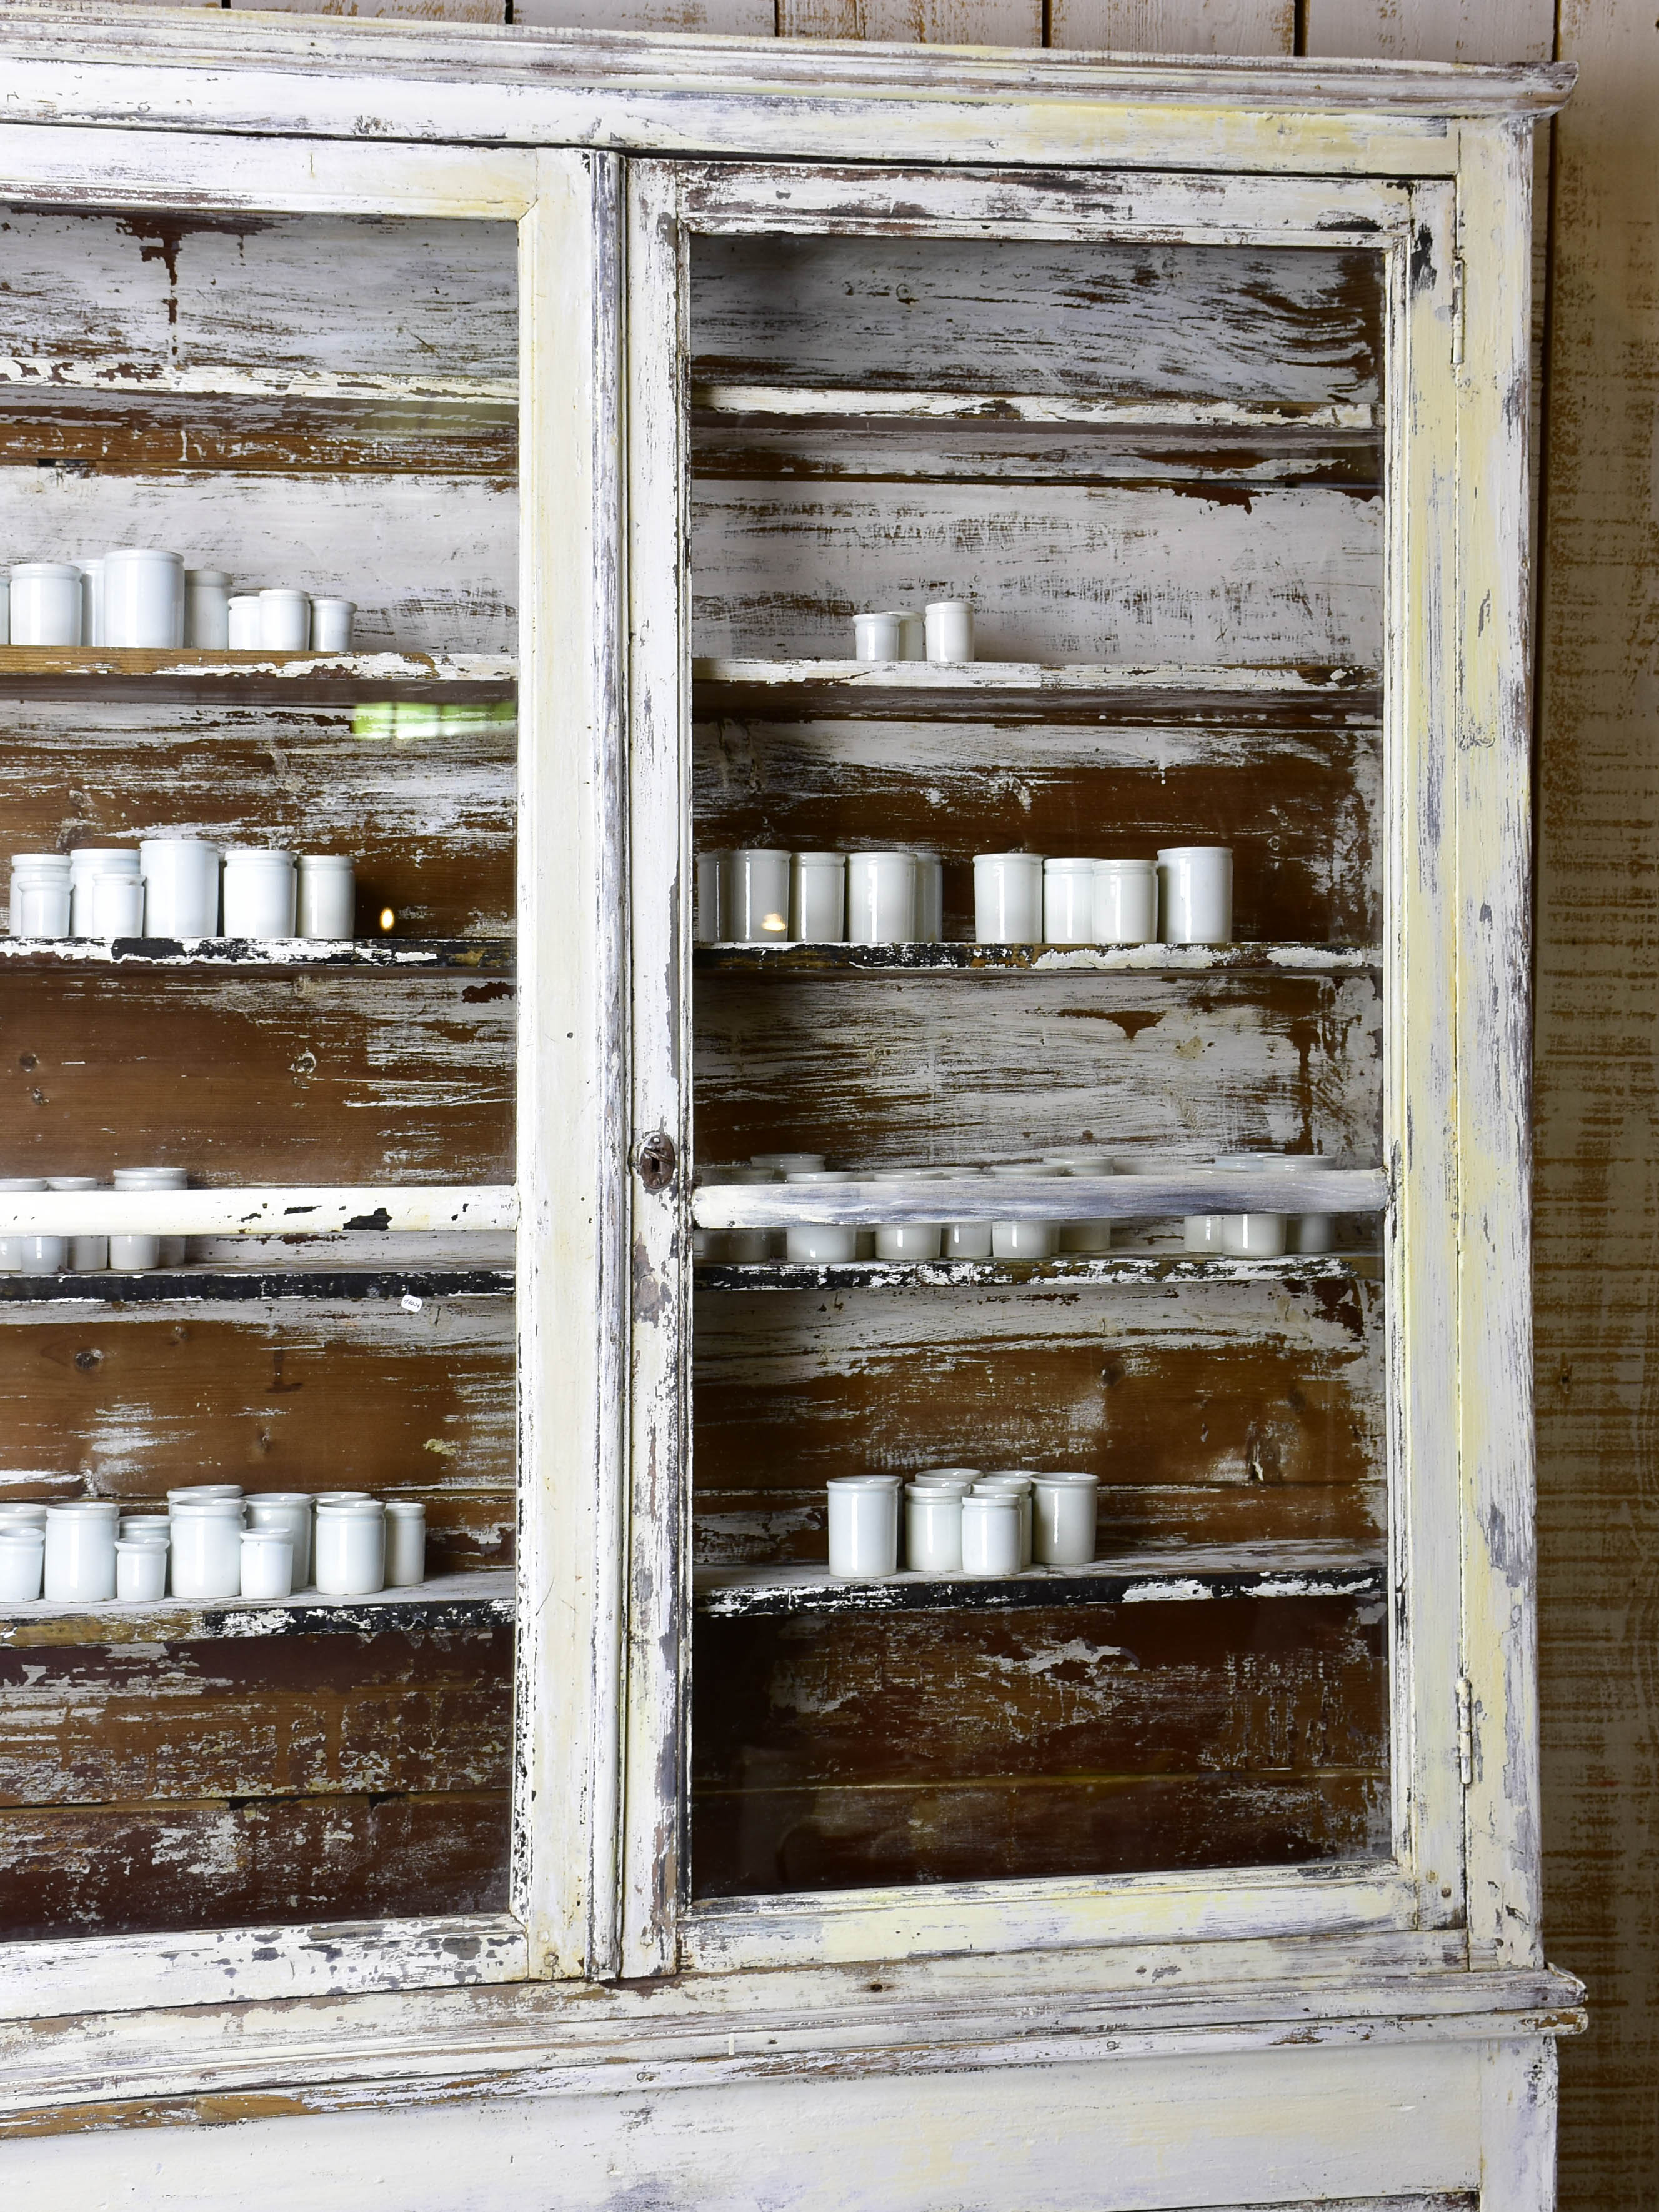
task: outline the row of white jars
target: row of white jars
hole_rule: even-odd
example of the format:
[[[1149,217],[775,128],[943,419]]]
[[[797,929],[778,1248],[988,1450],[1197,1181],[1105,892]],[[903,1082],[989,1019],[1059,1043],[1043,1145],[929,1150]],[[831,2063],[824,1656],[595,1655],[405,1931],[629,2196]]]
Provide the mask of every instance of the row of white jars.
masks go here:
[[[0,1602],[156,1601],[167,1595],[196,1602],[232,1598],[276,1601],[310,1586],[324,1596],[351,1596],[420,1584],[425,1578],[424,1506],[410,1500],[380,1501],[358,1492],[244,1493],[234,1485],[195,1485],[168,1491],[167,1515],[128,1511],[109,1500],[0,1504]]]
[[[184,1264],[186,1255],[185,1237],[126,1233],[116,1235],[88,1234],[71,1237],[43,1235],[0,1236],[0,1273],[40,1274],[103,1271],[143,1272]],[[112,1171],[112,1188],[118,1191],[171,1191],[188,1188],[188,1171],[179,1167],[122,1168]],[[60,1176],[42,1177],[0,1177],[0,1203],[7,1194],[36,1194],[48,1191],[83,1193],[104,1188],[94,1176]]]
[[[947,1468],[921,1471],[908,1478],[883,1474],[832,1478],[828,1484],[829,1565],[832,1573],[851,1578],[882,1578],[899,1571],[902,1534],[903,1562],[911,1571],[974,1578],[1005,1577],[1036,1565],[1079,1567],[1096,1558],[1098,1480],[1080,1470],[1050,1474],[1023,1469],[984,1474],[976,1469]]]
[[[283,587],[237,594],[230,574],[213,569],[188,569],[182,555],[151,548],[124,548],[76,562],[39,562],[14,564],[0,590],[0,641],[16,646],[349,652],[356,603]]]
[[[873,1225],[801,1224],[789,1228],[696,1232],[695,1257],[732,1264],[751,1264],[781,1257],[803,1264],[842,1264],[858,1261],[1046,1260],[1061,1253],[1100,1254],[1112,1249],[1111,1219],[1056,1219],[907,1222]],[[1124,1168],[1093,1152],[1046,1153],[1036,1162],[866,1170],[830,1170],[817,1154],[764,1154],[746,1165],[711,1167],[705,1182],[751,1186],[781,1182],[829,1187],[857,1182],[936,1181],[981,1175],[995,1179],[1101,1179],[1147,1167],[1143,1160]],[[1330,1214],[1262,1213],[1184,1217],[1183,1243],[1193,1252],[1258,1257],[1326,1253],[1336,1244],[1337,1217]],[[1328,1156],[1243,1153],[1218,1157],[1213,1164],[1224,1168],[1320,1171],[1340,1168],[1346,1163]]]
[[[1048,858],[1024,852],[974,855],[975,939],[986,944],[1220,945],[1232,941],[1232,854],[1226,847],[1160,848],[1156,859]],[[696,935],[699,942],[902,943],[940,941],[943,935],[943,868],[938,854],[907,851],[792,853],[776,848],[738,848],[697,856]]]
[[[14,854],[11,862],[9,920],[12,934],[30,939],[142,937],[180,939],[201,937],[350,939],[355,927],[355,862],[348,857],[256,848],[228,848],[186,836],[143,839],[137,848],[78,848],[65,854]]]
[[[908,609],[864,611],[854,616],[854,658],[865,663],[926,660],[938,664],[972,663],[975,657],[973,605],[969,600],[953,599],[929,603],[921,615]]]

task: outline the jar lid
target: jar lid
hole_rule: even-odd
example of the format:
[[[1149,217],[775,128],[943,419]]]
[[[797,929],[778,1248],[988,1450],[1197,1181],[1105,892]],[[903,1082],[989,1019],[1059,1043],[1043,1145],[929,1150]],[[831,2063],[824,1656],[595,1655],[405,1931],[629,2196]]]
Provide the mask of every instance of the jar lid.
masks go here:
[[[19,854],[11,855],[11,865],[14,873],[30,872],[56,874],[70,872],[70,860],[67,855],[51,854]]]
[[[106,564],[112,562],[158,562],[175,565],[182,570],[185,558],[181,554],[153,548],[120,548],[107,551],[104,557]]]
[[[302,854],[297,859],[300,869],[335,869],[349,871],[354,868],[355,863],[351,857],[329,854]]]
[[[74,564],[50,562],[38,562],[12,564],[9,573],[12,579],[26,578],[79,580],[82,574],[81,569]]]
[[[224,864],[228,869],[234,866],[240,867],[259,866],[276,866],[286,869],[294,866],[295,856],[290,852],[270,848],[227,848],[223,854]]]
[[[270,599],[286,600],[304,600],[308,599],[307,593],[292,587],[267,587],[261,590],[257,595],[260,599]]]

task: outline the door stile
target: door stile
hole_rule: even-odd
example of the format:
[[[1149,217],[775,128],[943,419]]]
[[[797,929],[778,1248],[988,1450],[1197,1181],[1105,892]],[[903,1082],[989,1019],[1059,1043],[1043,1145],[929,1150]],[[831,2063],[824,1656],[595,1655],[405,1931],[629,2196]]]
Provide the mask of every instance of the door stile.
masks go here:
[[[519,842],[519,1060],[517,1288],[520,1480],[512,1905],[528,1933],[532,1975],[600,1975],[615,1972],[623,1480],[626,1409],[626,905],[624,894],[626,754],[619,485],[622,252],[619,163],[614,156],[549,151],[538,155],[538,194],[520,229],[522,423]]]
[[[1386,1139],[1395,1194],[1389,1224],[1389,1364],[1395,1832],[1397,1856],[1417,1886],[1421,1924],[1456,1925],[1463,1917],[1462,1776],[1459,1754],[1461,1597],[1455,1488],[1458,1360],[1455,1294],[1457,1073],[1455,1048],[1455,573],[1452,555],[1456,489],[1453,353],[1456,343],[1454,193],[1433,184],[1413,191],[1412,232],[1394,251],[1391,287],[1396,344],[1389,397],[1389,530],[1384,734],[1389,819],[1385,1047]]]
[[[621,1972],[629,1977],[672,1971],[685,1879],[690,1605],[689,1346],[690,1126],[690,910],[685,844],[690,812],[689,495],[685,417],[686,274],[677,173],[669,165],[631,164],[627,192],[627,527],[630,728],[629,861],[634,948],[630,1151],[633,1200],[629,1517],[627,1556],[627,1705],[623,1735]],[[672,1149],[646,1158],[647,1144],[665,1139]]]

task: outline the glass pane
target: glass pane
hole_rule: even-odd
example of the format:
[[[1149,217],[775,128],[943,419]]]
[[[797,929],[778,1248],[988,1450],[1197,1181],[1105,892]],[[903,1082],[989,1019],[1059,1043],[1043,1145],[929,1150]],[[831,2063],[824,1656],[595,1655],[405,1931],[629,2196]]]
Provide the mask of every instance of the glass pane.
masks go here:
[[[125,546],[172,549],[251,596],[269,586],[356,602],[355,651],[319,667],[191,630],[182,650],[140,651],[125,633],[45,648],[13,629],[4,663],[6,852],[58,854],[168,836],[355,860],[355,906],[330,922],[327,947],[274,946],[227,909],[224,933],[177,942],[155,915],[144,942],[15,946],[3,978],[14,1078],[5,1174],[110,1178],[120,1168],[167,1166],[198,1191],[257,1185],[501,1184],[513,1179],[516,272],[513,224],[10,211],[1,354],[27,366],[7,399],[0,485],[13,560],[77,562]],[[386,1232],[373,1206],[341,1235],[165,1238],[159,1251],[0,1248],[1,1502],[117,1501],[127,1519],[167,1515],[168,1491],[214,1483],[261,1493],[356,1491],[426,1513],[425,1571],[414,1585],[376,1592],[319,1564],[297,1595],[249,1615],[235,1542],[192,1582],[174,1544],[173,1595],[112,1603],[94,1595],[0,1601],[0,1938],[204,1928],[505,1908],[508,1845],[514,1489],[514,1354],[510,1237]]]
[[[1389,1851],[1383,1272],[1377,1216],[1294,1214],[1273,1192],[1285,1158],[1372,1169],[1382,1160],[1382,264],[1364,252],[893,237],[698,239],[691,280],[695,707],[696,1143],[700,1213],[694,1331],[693,1893],[700,1895],[1381,1857]],[[1177,884],[1161,875],[1164,936],[1226,941],[1128,946],[1138,877],[1075,866],[1218,845],[1232,855],[1231,921],[1180,922]],[[1045,1565],[997,1567],[1011,1513],[999,1503],[950,1509],[904,1494],[924,1472],[1028,1473]],[[880,665],[857,666],[854,617],[971,602],[976,657],[921,664],[902,628],[866,635]],[[902,1486],[846,1505],[897,1533],[895,1574],[829,1561],[828,1485],[874,1474]],[[1249,1218],[1139,1202],[1136,1183],[1248,1152]],[[921,1227],[829,1183],[752,1186],[757,1161],[784,1153],[884,1185]],[[999,1226],[985,1172],[1023,1164],[1027,1215],[1056,1182],[1052,1213]],[[1095,1479],[1096,1526],[1068,1549],[1055,1474]],[[945,1170],[965,1229],[929,1228],[927,1177]]]

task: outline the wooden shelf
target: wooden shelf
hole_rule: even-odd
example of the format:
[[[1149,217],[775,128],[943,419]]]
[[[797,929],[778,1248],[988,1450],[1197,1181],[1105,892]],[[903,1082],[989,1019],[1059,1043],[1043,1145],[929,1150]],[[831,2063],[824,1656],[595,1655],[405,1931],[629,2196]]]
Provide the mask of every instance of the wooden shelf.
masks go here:
[[[514,1576],[508,1567],[438,1576],[417,1586],[351,1598],[330,1598],[311,1590],[276,1603],[237,1599],[204,1602],[168,1599],[151,1603],[112,1601],[92,1604],[36,1603],[0,1607],[0,1647],[99,1645],[234,1640],[264,1638],[348,1634],[362,1637],[424,1632],[475,1632],[512,1623],[514,1616]]]
[[[511,973],[515,962],[513,939],[414,939],[389,937],[359,940],[211,938],[23,939],[0,937],[0,964],[31,969],[42,969],[173,970],[199,968],[270,970],[356,968],[392,971]]]
[[[1380,1598],[1387,1589],[1386,1565],[1376,1553],[1339,1542],[1268,1543],[1224,1552],[1183,1552],[1127,1555],[1079,1568],[1034,1567],[1007,1579],[939,1577],[907,1570],[881,1580],[848,1581],[817,1565],[697,1570],[694,1578],[696,1611],[704,1618],[731,1619],[765,1614],[864,1613],[953,1610],[1010,1610],[1048,1607],[1187,1602],[1236,1598]]]
[[[1370,439],[1377,434],[1377,411],[1368,404],[1301,404],[1275,401],[1251,403],[1112,398],[1069,393],[1023,393],[807,386],[785,384],[704,382],[691,388],[692,415],[762,422],[863,422],[876,420],[899,420],[941,428],[997,423],[1146,431],[1304,432],[1328,438],[1334,432]]]
[[[1388,1175],[1381,1169],[1345,1168],[1220,1169],[1173,1160],[1167,1172],[1109,1175],[1097,1178],[954,1176],[950,1179],[851,1182],[844,1184],[698,1184],[693,1192],[693,1218],[698,1226],[711,1229],[768,1229],[810,1224],[855,1226],[911,1221],[1105,1219],[1248,1212],[1346,1214],[1380,1212],[1389,1202]]]
[[[234,1304],[283,1301],[381,1303],[513,1294],[514,1278],[511,1267],[381,1269],[316,1267],[235,1268],[190,1266],[134,1273],[113,1270],[57,1274],[0,1273],[0,1305]]]
[[[1248,707],[1328,713],[1334,708],[1373,720],[1380,710],[1379,678],[1373,670],[1342,666],[1131,664],[860,662],[854,659],[708,658],[694,660],[695,710],[701,716],[726,714],[787,719],[972,719],[1010,715],[1058,720],[1111,717],[1133,712],[1229,711]]]
[[[517,660],[512,656],[391,651],[338,654],[10,646],[0,647],[0,697],[70,700],[129,698],[179,703],[216,701],[228,704],[346,704],[434,698],[446,704],[479,703],[512,698],[517,689]]]
[[[138,399],[186,397],[337,404],[354,402],[371,410],[389,403],[417,404],[424,410],[517,414],[518,386],[515,380],[325,374],[259,369],[228,363],[140,369],[112,366],[103,358],[67,359],[43,356],[0,357],[0,387],[9,410],[37,400],[55,402],[74,393]]]
[[[1383,1279],[1382,1256],[1376,1252],[1335,1253],[1267,1258],[1214,1257],[1168,1250],[1063,1255],[1047,1261],[956,1261],[811,1264],[781,1261],[750,1263],[702,1262],[696,1265],[694,1279],[696,1289],[717,1292],[930,1287],[1117,1285],[1127,1286],[1185,1284],[1275,1282],[1292,1286],[1317,1282]]]
[[[1002,944],[945,941],[869,944],[793,942],[700,944],[694,951],[694,967],[700,972],[804,975],[878,972],[886,974],[1073,974],[1095,972],[1182,975],[1287,974],[1341,976],[1379,970],[1383,956],[1380,947],[1243,943],[1219,946]]]

